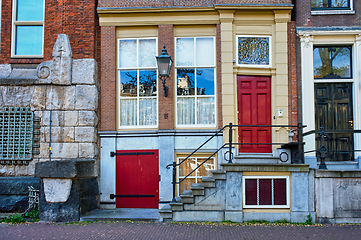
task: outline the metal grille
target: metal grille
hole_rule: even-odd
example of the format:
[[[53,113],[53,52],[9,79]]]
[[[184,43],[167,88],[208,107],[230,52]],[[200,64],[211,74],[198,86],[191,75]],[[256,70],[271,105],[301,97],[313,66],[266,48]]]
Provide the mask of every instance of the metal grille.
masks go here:
[[[28,165],[28,160],[32,159],[34,117],[33,111],[32,113],[29,108],[9,107],[4,107],[2,111],[0,111],[0,164],[5,164]]]

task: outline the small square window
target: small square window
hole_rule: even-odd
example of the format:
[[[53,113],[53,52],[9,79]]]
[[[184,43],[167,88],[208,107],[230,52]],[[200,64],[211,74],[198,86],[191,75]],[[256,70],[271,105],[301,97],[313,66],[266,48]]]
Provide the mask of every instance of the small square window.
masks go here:
[[[289,208],[289,176],[243,176],[243,208]]]
[[[315,46],[313,51],[314,71],[314,79],[348,79],[352,78],[352,73],[351,54],[352,46]]]
[[[271,47],[270,49],[271,44],[270,37],[262,36],[237,36],[237,65],[242,66],[252,66],[250,67],[256,66],[267,67],[271,66]]]

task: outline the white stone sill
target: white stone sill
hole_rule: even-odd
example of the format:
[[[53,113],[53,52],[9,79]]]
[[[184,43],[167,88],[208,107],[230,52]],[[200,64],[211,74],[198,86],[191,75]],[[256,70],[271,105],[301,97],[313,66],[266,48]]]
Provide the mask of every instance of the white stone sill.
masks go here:
[[[346,14],[344,15],[351,14],[355,14],[355,10],[324,10],[326,11],[322,10],[323,11],[319,10],[315,10],[317,11],[311,11],[311,15],[339,15]]]

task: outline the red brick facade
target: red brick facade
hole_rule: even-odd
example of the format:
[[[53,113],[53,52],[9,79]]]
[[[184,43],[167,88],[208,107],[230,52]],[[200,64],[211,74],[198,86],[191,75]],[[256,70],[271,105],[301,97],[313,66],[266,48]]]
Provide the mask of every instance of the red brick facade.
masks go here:
[[[11,42],[12,20],[12,0],[2,0],[1,35],[1,45],[0,64],[11,63],[38,63],[52,59],[52,50],[57,37],[61,33],[69,35],[73,56],[74,59],[89,58],[96,58],[97,42],[97,25],[96,0],[66,0],[62,1],[52,0],[45,0],[44,38],[44,57],[41,59],[27,59],[11,58]]]
[[[115,27],[111,26],[103,27],[101,29],[101,65],[100,72],[101,70],[100,92],[99,113],[100,121],[100,125],[99,130],[104,131],[108,130],[112,131],[116,130],[116,65],[116,34]]]
[[[168,93],[168,97],[164,97],[164,92],[162,84],[159,79],[158,85],[159,103],[159,129],[174,129],[174,96],[173,94],[175,90],[173,74],[174,71],[172,67],[169,77],[166,81],[166,86],[169,86]],[[167,51],[171,57],[174,62],[174,48],[173,29],[173,25],[158,25],[158,53],[162,53],[161,52],[165,43]]]
[[[353,9],[355,12],[355,14],[341,14],[333,15],[335,14],[323,15],[311,15],[311,1],[295,1],[295,7],[296,25],[299,27],[320,27],[343,26],[360,26],[361,22],[361,14],[357,14],[361,12],[361,1],[351,0],[349,1],[353,1]]]

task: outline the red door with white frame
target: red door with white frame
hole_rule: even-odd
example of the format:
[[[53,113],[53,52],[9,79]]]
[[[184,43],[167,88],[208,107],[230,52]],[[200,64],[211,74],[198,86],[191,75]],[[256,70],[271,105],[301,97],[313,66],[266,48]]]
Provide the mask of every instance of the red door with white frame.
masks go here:
[[[159,173],[158,150],[128,150],[126,151],[117,151],[116,164],[116,208],[158,208],[159,200]]]
[[[271,125],[271,78],[262,76],[237,76],[237,91],[238,113],[238,125]],[[239,143],[259,143],[257,144],[243,144],[239,146],[240,152],[265,153],[270,153],[272,150],[272,146],[263,144],[261,143],[271,143],[272,139],[271,136],[271,127],[239,127]]]

